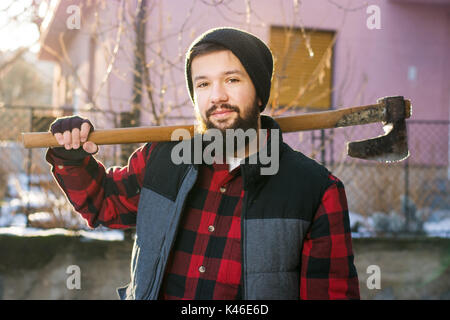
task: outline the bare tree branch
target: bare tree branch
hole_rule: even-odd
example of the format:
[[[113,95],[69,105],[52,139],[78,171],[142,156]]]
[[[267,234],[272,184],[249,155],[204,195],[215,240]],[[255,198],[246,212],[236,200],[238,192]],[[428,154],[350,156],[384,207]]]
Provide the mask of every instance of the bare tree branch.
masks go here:
[[[0,65],[0,75],[4,73],[18,60],[22,57],[24,53],[28,51],[30,49],[27,47],[23,47],[15,51],[13,56],[6,61],[1,64]]]
[[[124,6],[124,0],[121,0],[121,3],[119,7],[119,23],[118,30],[116,36],[115,44],[112,55],[104,76],[96,92],[93,96],[93,99],[95,102],[103,87],[107,81],[113,69],[114,64],[116,60],[117,54],[119,50],[119,47],[123,30],[123,22],[124,18],[123,14]]]

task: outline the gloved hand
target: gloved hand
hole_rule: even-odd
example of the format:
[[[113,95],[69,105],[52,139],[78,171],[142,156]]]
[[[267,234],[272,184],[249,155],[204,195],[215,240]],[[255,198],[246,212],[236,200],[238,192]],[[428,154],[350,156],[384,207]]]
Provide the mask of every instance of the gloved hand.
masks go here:
[[[66,158],[76,159],[84,157],[89,154],[95,154],[98,150],[98,146],[94,143],[87,140],[89,133],[95,129],[89,120],[76,116],[57,118],[50,126],[50,130],[60,145],[65,147],[63,148],[54,148],[54,151],[58,154]],[[82,149],[79,148],[82,144]]]

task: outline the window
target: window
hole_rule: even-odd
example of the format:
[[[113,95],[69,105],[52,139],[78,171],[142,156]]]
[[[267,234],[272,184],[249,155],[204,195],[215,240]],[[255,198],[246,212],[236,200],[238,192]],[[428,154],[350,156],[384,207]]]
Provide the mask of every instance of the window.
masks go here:
[[[293,29],[273,26],[270,30],[270,46],[274,56],[275,62],[275,70],[272,84],[272,88],[270,102],[281,107],[304,107],[314,109],[329,109],[332,103],[331,99],[332,85],[332,64],[333,56],[334,32],[310,30]]]

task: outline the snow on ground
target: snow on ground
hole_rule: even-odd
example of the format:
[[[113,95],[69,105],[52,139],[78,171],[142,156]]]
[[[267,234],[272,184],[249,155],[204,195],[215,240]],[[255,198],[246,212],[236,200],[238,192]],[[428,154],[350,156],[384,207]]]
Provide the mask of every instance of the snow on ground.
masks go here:
[[[439,210],[432,214],[427,221],[423,224],[423,229],[427,236],[432,237],[439,237],[450,238],[450,211],[443,210]],[[375,220],[373,216],[365,217],[360,214],[353,212],[349,212],[350,224],[352,232],[352,237],[357,238],[373,237],[375,234]]]
[[[373,236],[373,226],[371,221],[372,220],[360,214],[353,212],[349,211],[350,227],[352,231],[352,237],[357,238],[369,237]],[[353,231],[356,230],[358,231]]]
[[[60,228],[44,229],[38,228],[26,227],[27,219],[25,214],[14,214],[16,215],[11,215],[7,225],[2,226],[0,218],[0,235],[9,235],[26,237],[49,236],[59,235],[72,236],[80,236],[86,239],[109,241],[120,241],[124,240],[124,232],[121,230],[113,230],[102,227],[92,230],[77,230],[77,231]],[[36,215],[40,215],[42,219],[50,215],[47,213],[41,212]]]
[[[428,235],[436,237],[443,237],[450,238],[450,218],[448,218],[443,220],[435,222],[427,222],[424,224],[424,228]]]
[[[10,235],[30,237],[59,235],[76,236],[80,236],[87,239],[110,241],[120,241],[124,240],[124,232],[121,230],[111,230],[104,227],[100,227],[94,230],[85,230],[73,231],[61,228],[47,229],[43,229],[26,227],[26,218],[24,214],[15,214],[9,227],[0,227],[0,235],[5,234]],[[352,212],[349,212],[351,230],[358,230],[352,232],[352,238],[365,238],[375,236],[373,221],[370,217],[367,218],[360,214]],[[426,222],[424,225],[424,229],[427,235],[431,237],[441,237],[450,238],[450,217],[440,220],[434,219],[430,222]]]
[[[124,240],[124,232],[121,230],[92,230],[86,231],[84,230],[76,231],[59,228],[49,229],[43,229],[33,228],[21,226],[12,226],[10,227],[6,227],[0,228],[0,235],[8,235],[26,237],[52,236],[56,235],[73,236],[80,236],[86,239],[109,241],[120,241]]]
[[[16,174],[12,174],[8,176],[7,186],[10,197],[17,199],[21,199],[25,204],[29,201],[32,206],[37,206],[41,205],[43,200],[45,200],[50,196],[52,200],[56,198],[54,194],[50,193],[43,192],[43,189],[37,186],[40,182],[48,182],[52,179],[50,175],[46,174],[34,174],[30,175],[30,182],[27,174],[23,173]],[[28,183],[31,182],[31,186],[29,189]]]
[[[121,230],[94,230],[88,231],[82,230],[77,233],[79,234],[83,237],[89,239],[97,240],[110,241],[120,241],[124,240],[124,232]]]

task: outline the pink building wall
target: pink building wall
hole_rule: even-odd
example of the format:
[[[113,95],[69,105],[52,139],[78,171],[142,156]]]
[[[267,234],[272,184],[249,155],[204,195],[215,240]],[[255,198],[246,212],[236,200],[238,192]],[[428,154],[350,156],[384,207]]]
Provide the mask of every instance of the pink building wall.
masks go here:
[[[336,91],[334,97],[335,107],[374,103],[377,98],[389,95],[404,95],[414,102],[414,119],[449,119],[450,83],[447,59],[450,48],[450,1],[447,6],[408,3],[382,0],[370,2],[379,6],[381,11],[381,29],[368,30],[366,23],[369,16],[366,12],[366,7],[359,5],[359,10],[346,12],[329,1],[302,1],[297,21],[301,21],[306,28],[314,29],[333,30],[338,33],[335,49],[334,74],[334,86],[338,87],[344,84],[347,72],[352,72],[352,76],[345,92]],[[212,7],[197,5],[198,14],[192,18],[196,20],[191,27],[196,35],[212,27],[227,25],[244,28],[253,32],[268,42],[270,25],[289,25],[293,18],[293,0],[263,1],[254,2],[252,8],[259,18],[254,15],[250,17],[250,24],[246,24],[244,19],[234,17],[235,23],[218,15],[217,10]],[[180,7],[180,1],[163,1],[164,11],[172,16],[172,23],[184,20],[191,1],[183,1],[184,11]],[[233,8],[238,12],[245,12],[244,0]],[[408,79],[410,67],[416,68],[416,79]],[[185,37],[181,46],[183,52],[192,39]],[[364,78],[367,82],[361,94]],[[293,25],[300,27],[300,22]]]

